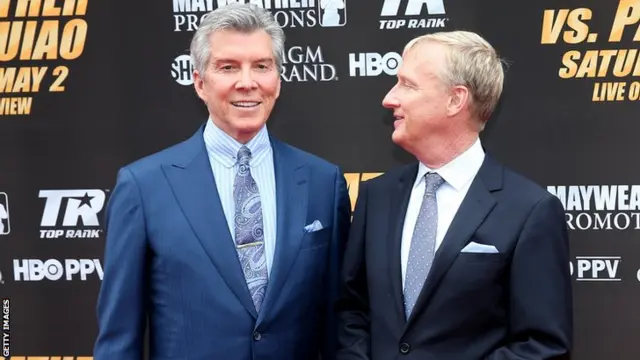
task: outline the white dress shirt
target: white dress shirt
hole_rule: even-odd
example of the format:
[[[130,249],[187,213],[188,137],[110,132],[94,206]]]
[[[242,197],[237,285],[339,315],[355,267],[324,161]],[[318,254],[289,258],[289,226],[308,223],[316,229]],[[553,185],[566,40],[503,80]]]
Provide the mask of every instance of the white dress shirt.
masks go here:
[[[483,162],[485,155],[479,138],[475,143],[463,153],[436,171],[445,181],[436,192],[436,196],[438,212],[438,223],[436,235],[436,252],[439,247],[472,182]],[[422,203],[426,185],[424,175],[428,172],[434,172],[420,162],[417,176],[412,189],[403,227],[401,250],[402,283],[404,288],[407,265],[412,237]]]
[[[264,241],[267,269],[269,275],[271,270],[275,251],[276,235],[276,192],[273,154],[266,125],[245,145],[251,150],[251,159],[249,163],[251,174],[257,184],[260,194],[263,217]],[[234,183],[237,170],[237,154],[242,145],[219,128],[209,119],[205,127],[203,136],[218,191],[231,236],[235,240],[235,233],[234,218],[235,208],[233,192]],[[202,201],[210,201],[210,199],[202,199]]]

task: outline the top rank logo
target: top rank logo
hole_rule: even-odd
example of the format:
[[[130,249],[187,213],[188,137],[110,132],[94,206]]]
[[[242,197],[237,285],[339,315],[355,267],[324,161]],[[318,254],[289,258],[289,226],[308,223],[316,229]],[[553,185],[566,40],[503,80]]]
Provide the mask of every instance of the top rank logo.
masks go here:
[[[407,28],[411,29],[420,28],[445,28],[445,22],[449,19],[441,16],[446,14],[444,4],[444,0],[384,0],[383,6],[381,12],[380,29],[394,29]]]
[[[195,31],[208,12],[227,5],[235,3],[252,4],[271,11],[281,27],[291,28],[320,26],[325,27],[337,27],[344,26],[347,20],[346,5],[346,0],[217,0],[214,7],[214,0],[173,0],[174,24],[174,32]]]
[[[10,233],[9,209],[8,197],[6,193],[0,191],[0,235],[6,235]]]
[[[95,229],[100,226],[98,216],[104,206],[106,197],[104,190],[94,189],[86,190],[41,190],[38,197],[46,199],[41,223],[40,238],[98,238],[102,229]]]

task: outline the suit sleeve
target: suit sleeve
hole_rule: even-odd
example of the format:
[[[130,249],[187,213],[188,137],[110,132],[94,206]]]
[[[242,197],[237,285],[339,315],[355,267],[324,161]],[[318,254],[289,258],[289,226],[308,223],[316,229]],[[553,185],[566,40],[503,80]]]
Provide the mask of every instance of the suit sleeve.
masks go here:
[[[326,296],[328,297],[326,302],[327,306],[322,310],[320,326],[321,342],[321,359],[328,360],[334,360],[337,348],[337,319],[334,307],[338,297],[340,288],[340,271],[346,243],[351,222],[351,208],[347,188],[346,181],[342,172],[337,168],[334,192],[334,209],[333,230],[329,260],[329,269],[326,273]]]
[[[570,359],[573,332],[572,288],[569,266],[570,258],[568,233],[563,206],[555,196],[549,195],[540,201],[533,209],[523,228],[514,252],[511,269],[509,310],[510,314],[510,336],[511,341],[488,356],[486,360],[529,360]]]
[[[366,266],[365,257],[367,192],[367,182],[360,183],[360,188],[345,254],[342,275],[342,295],[337,307],[339,318],[339,350],[336,359],[341,360],[365,360],[370,359],[370,321]]]
[[[125,168],[120,170],[115,188],[108,202],[106,213],[106,242],[104,260],[104,275],[98,298],[97,313],[99,330],[94,350],[94,360],[141,360],[143,355],[143,339],[145,327],[145,312],[144,301],[145,297],[146,241],[145,223],[141,198],[138,186],[132,173]]]

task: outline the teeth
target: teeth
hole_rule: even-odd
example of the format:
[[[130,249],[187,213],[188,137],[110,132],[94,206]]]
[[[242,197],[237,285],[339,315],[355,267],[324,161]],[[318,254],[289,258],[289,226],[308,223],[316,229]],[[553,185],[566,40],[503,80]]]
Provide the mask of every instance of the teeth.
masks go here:
[[[235,102],[231,103],[235,106],[242,107],[253,107],[258,105],[260,103],[258,102],[252,102],[246,101],[242,101],[240,102]]]

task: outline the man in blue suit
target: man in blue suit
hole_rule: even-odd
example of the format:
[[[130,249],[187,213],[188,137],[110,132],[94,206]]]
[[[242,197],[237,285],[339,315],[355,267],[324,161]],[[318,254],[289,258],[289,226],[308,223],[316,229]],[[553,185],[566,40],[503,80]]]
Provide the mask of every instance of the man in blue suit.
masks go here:
[[[213,360],[284,360],[333,359],[336,343],[333,303],[337,294],[340,262],[350,220],[350,206],[344,177],[337,166],[270,137],[265,124],[279,95],[284,34],[268,11],[249,5],[230,5],[211,12],[203,21],[192,39],[191,52],[194,65],[194,87],[209,110],[209,120],[188,140],[122,168],[108,205],[104,277],[98,301],[99,332],[94,353],[95,360],[141,360],[143,355],[145,327],[149,323],[150,359]]]

